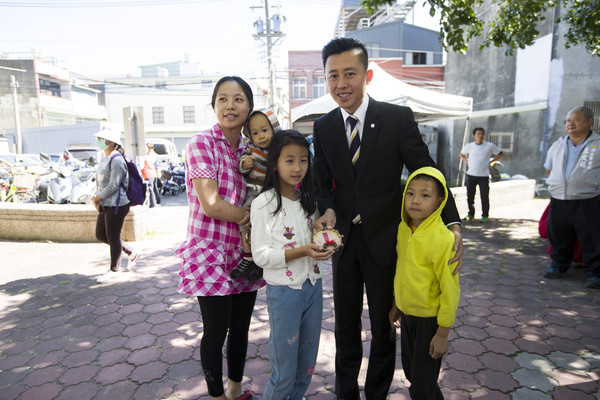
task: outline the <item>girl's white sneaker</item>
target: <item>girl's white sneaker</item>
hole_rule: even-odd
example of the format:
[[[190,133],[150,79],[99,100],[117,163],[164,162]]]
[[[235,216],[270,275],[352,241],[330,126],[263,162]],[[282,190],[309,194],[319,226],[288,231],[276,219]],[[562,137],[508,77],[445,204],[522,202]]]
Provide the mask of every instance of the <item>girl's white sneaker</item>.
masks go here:
[[[121,273],[118,271],[113,271],[109,269],[107,272],[99,276],[96,280],[97,283],[105,283],[115,281],[119,278]]]

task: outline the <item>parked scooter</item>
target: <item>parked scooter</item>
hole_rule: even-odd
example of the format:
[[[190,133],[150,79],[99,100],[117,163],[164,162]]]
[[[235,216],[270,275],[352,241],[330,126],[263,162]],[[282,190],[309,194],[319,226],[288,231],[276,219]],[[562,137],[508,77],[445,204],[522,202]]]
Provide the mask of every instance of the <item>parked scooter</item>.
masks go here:
[[[183,163],[178,165],[171,165],[168,170],[161,170],[161,179],[162,185],[161,194],[171,193],[171,195],[175,195],[186,190],[185,181],[185,169]]]
[[[82,167],[72,173],[71,178],[72,189],[69,197],[69,201],[74,204],[90,204],[92,199],[95,195],[96,188],[95,179],[95,171],[92,167]]]
[[[52,169],[52,165],[54,162],[48,154],[42,152],[39,154],[40,158],[44,163],[43,165],[47,168],[46,172],[39,175],[38,178],[37,187],[39,195],[38,198],[38,203],[48,203],[48,192],[49,184],[50,180],[56,178],[57,174]]]
[[[95,183],[95,170],[84,163],[73,164],[61,162],[57,162],[49,161],[50,157],[42,153],[39,155],[44,159],[50,162],[50,172],[41,177],[40,192],[45,192],[48,203],[62,204],[69,203],[89,204],[94,196],[96,188]],[[95,160],[90,160],[90,165],[94,165]],[[73,170],[74,167],[78,169]]]
[[[490,171],[491,181],[493,182],[497,182],[503,179],[509,179],[510,177],[505,174],[501,172],[503,165],[500,161],[495,161],[490,164]]]
[[[58,204],[64,204],[69,202],[73,184],[71,176],[73,174],[72,169],[65,165],[61,165],[57,163],[53,163],[51,167],[52,172],[54,172],[54,177],[50,178],[47,192],[48,202]]]

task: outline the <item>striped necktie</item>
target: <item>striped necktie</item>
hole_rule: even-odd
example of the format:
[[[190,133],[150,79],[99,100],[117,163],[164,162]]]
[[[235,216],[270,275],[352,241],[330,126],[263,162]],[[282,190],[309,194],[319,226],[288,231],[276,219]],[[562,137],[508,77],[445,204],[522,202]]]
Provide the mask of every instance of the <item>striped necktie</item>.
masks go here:
[[[358,119],[353,115],[349,115],[347,120],[350,125],[351,130],[350,143],[350,153],[352,160],[353,166],[359,158],[360,152],[360,137],[358,133],[358,129],[357,125]]]
[[[358,133],[358,129],[357,124],[358,120],[356,116],[350,114],[347,119],[351,129],[350,144],[350,153],[352,160],[354,166],[359,157],[360,153],[360,137]],[[352,220],[353,224],[361,224],[361,219],[360,214],[357,207],[355,207]]]

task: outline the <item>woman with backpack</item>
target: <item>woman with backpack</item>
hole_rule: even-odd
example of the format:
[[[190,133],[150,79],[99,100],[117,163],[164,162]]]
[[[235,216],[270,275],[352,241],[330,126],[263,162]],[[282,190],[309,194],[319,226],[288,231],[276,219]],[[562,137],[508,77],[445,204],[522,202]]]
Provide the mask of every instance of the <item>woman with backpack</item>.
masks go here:
[[[127,195],[127,187],[129,183],[127,165],[119,132],[104,128],[94,135],[98,140],[98,147],[104,151],[104,156],[97,169],[96,173],[97,195],[92,199],[92,203],[99,212],[96,227],[96,237],[99,241],[109,244],[110,248],[111,262],[109,270],[97,278],[96,283],[103,283],[116,280],[120,276],[121,258],[121,252],[125,252],[129,257],[128,267],[131,268],[137,261],[139,254],[123,241],[120,237],[125,218],[130,208],[130,201]]]

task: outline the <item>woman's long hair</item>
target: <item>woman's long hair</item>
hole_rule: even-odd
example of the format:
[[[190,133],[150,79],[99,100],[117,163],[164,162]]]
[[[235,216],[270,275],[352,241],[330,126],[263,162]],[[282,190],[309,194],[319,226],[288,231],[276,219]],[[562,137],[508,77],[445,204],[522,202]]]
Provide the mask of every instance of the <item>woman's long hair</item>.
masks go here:
[[[295,130],[284,130],[274,134],[268,149],[266,178],[262,193],[272,188],[275,189],[277,200],[277,207],[273,214],[277,214],[282,209],[282,202],[280,188],[280,180],[276,168],[283,146],[294,144],[306,148],[309,157],[306,175],[298,186],[300,204],[307,215],[311,215],[316,211],[316,206],[312,173],[312,162],[308,142],[302,134]]]

